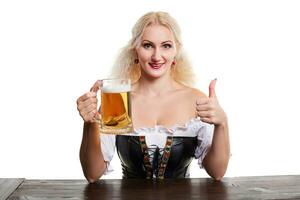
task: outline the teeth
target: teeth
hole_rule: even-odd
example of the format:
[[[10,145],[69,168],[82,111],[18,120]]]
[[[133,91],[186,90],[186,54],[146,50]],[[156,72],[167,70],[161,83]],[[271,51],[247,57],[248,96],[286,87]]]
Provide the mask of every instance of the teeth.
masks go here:
[[[155,64],[149,63],[151,67],[155,68],[159,68],[164,64]]]

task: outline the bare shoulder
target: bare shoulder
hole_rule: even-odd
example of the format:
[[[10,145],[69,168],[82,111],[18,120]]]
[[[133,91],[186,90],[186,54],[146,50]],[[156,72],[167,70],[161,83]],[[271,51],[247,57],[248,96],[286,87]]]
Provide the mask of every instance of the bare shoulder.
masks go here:
[[[194,88],[190,88],[191,92],[192,95],[196,98],[204,98],[208,96],[203,92],[198,89]]]
[[[207,98],[207,95],[203,92],[196,88],[184,85],[181,85],[180,90],[179,88],[177,95],[179,96],[175,97],[182,100],[181,103],[186,102],[188,104],[192,104],[192,105],[200,98]]]
[[[200,98],[204,98],[208,96],[203,92],[196,88],[190,87],[186,87],[186,91],[188,94],[188,96],[192,97],[194,99]]]

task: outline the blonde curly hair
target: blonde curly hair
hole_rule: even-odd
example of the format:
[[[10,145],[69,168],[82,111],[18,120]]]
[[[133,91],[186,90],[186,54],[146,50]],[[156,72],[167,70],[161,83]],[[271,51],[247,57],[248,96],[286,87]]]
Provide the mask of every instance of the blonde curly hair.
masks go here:
[[[175,57],[176,61],[176,65],[172,65],[171,71],[171,75],[175,81],[187,86],[192,86],[195,81],[195,75],[186,55],[184,53],[182,49],[181,31],[175,19],[168,14],[169,13],[158,11],[160,12],[149,12],[144,15],[137,21],[132,30],[132,37],[126,46],[122,48],[113,66],[111,76],[113,78],[126,78],[131,79],[131,82],[134,83],[140,79],[141,75],[141,68],[139,64],[135,62],[136,56],[136,47],[140,44],[143,33],[146,27],[155,24],[161,25],[167,27],[173,34],[176,42],[177,50],[177,54]]]

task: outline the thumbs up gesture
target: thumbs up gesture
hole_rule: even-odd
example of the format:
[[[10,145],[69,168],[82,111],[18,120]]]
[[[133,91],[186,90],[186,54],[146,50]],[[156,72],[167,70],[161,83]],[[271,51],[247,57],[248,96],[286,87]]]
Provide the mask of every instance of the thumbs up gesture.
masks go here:
[[[196,117],[200,117],[201,121],[205,122],[210,124],[219,125],[223,124],[227,122],[227,118],[226,114],[221,107],[218,102],[217,95],[216,97],[215,87],[217,79],[215,79],[210,82],[209,89],[209,97],[207,98],[198,98],[196,102]]]

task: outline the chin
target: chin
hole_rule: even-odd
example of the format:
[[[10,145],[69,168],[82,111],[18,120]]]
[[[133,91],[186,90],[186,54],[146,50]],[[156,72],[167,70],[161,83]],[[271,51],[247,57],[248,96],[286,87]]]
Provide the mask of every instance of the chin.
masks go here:
[[[166,75],[168,72],[169,71],[165,68],[162,68],[158,70],[153,69],[150,67],[146,70],[144,70],[145,75],[150,76],[148,77],[159,78]]]
[[[144,73],[149,77],[155,78],[159,78],[163,76],[168,72],[165,71],[160,71],[162,72],[156,71],[153,72],[153,71],[148,72],[150,71]]]

